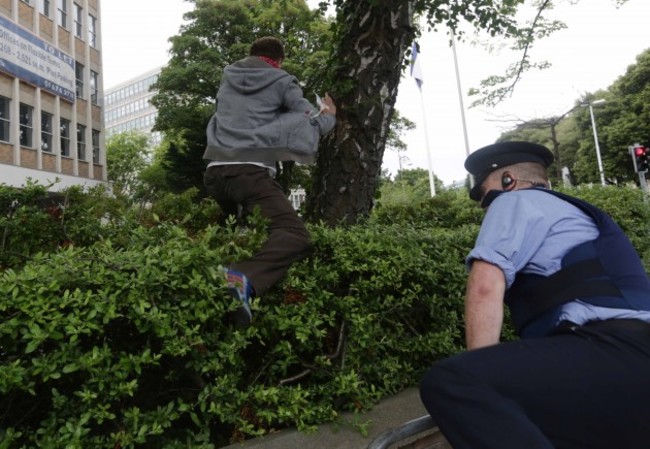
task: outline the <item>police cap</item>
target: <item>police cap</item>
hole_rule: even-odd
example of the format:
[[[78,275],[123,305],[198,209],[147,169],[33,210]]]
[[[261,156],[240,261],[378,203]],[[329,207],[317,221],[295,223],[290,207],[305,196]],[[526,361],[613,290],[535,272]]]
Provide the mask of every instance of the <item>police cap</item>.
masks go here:
[[[475,184],[470,193],[470,198],[478,202],[481,198],[481,185],[490,173],[500,168],[519,163],[528,162],[538,163],[547,168],[553,161],[553,154],[549,149],[542,145],[529,142],[517,141],[511,141],[492,144],[479,149],[470,154],[465,161],[464,165],[467,171],[474,176]]]

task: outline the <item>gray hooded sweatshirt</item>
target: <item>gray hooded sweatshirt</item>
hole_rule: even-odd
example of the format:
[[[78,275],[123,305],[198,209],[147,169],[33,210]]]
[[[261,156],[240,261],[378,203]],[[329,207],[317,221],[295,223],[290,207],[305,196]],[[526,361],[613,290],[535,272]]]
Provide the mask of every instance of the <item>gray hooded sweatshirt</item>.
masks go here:
[[[251,162],[272,165],[277,161],[290,160],[305,164],[314,163],[320,135],[328,132],[335,126],[335,117],[330,114],[321,114],[311,119],[316,111],[313,105],[304,98],[296,78],[283,70],[273,67],[259,58],[251,56],[226,67],[217,96],[217,110],[210,120],[207,129],[207,138],[208,144],[203,158],[208,161],[231,162]]]

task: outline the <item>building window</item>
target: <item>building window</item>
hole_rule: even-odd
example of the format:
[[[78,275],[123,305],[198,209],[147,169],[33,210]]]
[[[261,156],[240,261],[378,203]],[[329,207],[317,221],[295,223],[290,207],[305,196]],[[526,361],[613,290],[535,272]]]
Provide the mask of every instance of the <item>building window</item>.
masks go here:
[[[53,137],[52,133],[52,129],[53,115],[43,111],[41,113],[41,149],[43,152],[47,152],[51,153],[53,151],[52,142]]]
[[[98,164],[100,163],[100,131],[93,129],[92,132],[92,137],[93,159],[93,163]]]
[[[77,127],[77,156],[79,160],[86,160],[86,140],[85,138],[86,126],[78,124]]]
[[[27,4],[30,5],[30,0],[21,0],[22,2]]]
[[[58,15],[57,17],[58,21],[58,25],[62,27],[63,28],[67,28],[67,1],[69,0],[57,0],[57,5]]]
[[[50,0],[39,0],[39,12],[43,15],[47,17],[50,17]]]
[[[19,115],[20,117],[20,138],[19,138],[21,146],[31,148],[33,145],[33,107],[20,103]]]
[[[79,38],[82,38],[82,20],[83,10],[81,6],[75,3],[73,4],[74,12],[74,26],[75,36]]]
[[[60,118],[60,139],[61,155],[69,157],[70,155],[70,121],[66,119]]]
[[[88,41],[90,46],[96,48],[96,37],[97,39],[96,22],[97,20],[93,15],[89,14],[88,17]]]
[[[90,73],[90,79],[91,99],[91,103],[95,105],[98,105],[98,87],[99,83],[98,82],[98,78],[99,76],[97,72],[91,70]]]
[[[77,62],[75,64],[76,92],[76,96],[79,98],[83,98],[84,76],[84,65]]]
[[[10,99],[4,97],[0,97],[0,141],[10,142]]]

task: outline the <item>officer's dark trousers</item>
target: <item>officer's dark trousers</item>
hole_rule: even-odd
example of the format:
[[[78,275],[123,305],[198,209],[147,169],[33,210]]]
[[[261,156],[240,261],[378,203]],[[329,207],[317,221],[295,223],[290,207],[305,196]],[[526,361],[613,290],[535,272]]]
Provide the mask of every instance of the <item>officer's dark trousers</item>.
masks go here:
[[[564,330],[546,338],[521,340],[467,352],[440,361],[427,372],[421,384],[421,399],[432,417],[454,449],[650,449],[650,324],[635,320],[610,320]]]
[[[268,173],[265,168],[250,164],[210,166],[204,174],[204,183],[209,194],[213,196],[226,213],[237,214],[237,206],[241,204],[243,216],[251,214],[256,206],[260,208],[262,215],[270,221],[267,228],[269,235],[263,247],[250,259],[233,264],[230,268],[242,272],[248,277],[254,288],[257,296],[261,295],[284,276],[292,263],[309,255],[312,248],[309,233],[280,186]]]

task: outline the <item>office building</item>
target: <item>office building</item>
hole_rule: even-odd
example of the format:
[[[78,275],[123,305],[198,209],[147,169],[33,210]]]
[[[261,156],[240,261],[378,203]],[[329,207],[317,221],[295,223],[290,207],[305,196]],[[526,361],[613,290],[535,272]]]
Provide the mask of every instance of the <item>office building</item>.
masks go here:
[[[152,131],[157,115],[157,109],[149,102],[156,92],[149,89],[158,79],[161,69],[157,68],[120,84],[106,89],[104,104],[105,110],[104,114],[107,138],[116,133],[132,131],[141,132],[149,136],[149,142],[153,147],[161,142],[161,133]]]
[[[103,95],[100,20],[100,0],[0,0],[0,183],[21,187],[29,177],[44,185],[59,179],[53,190],[73,185],[93,186],[105,182],[107,177],[101,100]]]

